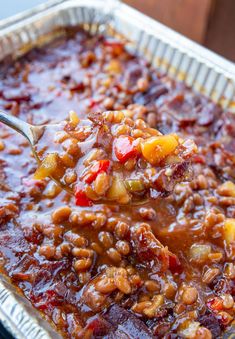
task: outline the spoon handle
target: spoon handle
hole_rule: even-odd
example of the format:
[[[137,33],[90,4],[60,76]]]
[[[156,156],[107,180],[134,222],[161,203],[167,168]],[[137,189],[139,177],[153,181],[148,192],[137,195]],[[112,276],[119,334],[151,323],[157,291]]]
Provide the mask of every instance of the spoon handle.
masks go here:
[[[5,111],[0,110],[0,122],[1,122],[8,126],[12,128],[23,135],[23,136],[27,138],[29,142],[33,145],[35,143],[35,139],[33,131],[35,127],[22,120],[4,112]]]

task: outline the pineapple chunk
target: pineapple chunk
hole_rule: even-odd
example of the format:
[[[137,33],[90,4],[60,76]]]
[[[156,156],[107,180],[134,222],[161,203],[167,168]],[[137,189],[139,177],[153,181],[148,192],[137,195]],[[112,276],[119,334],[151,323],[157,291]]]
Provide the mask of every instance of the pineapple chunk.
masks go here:
[[[224,224],[224,236],[225,240],[228,245],[235,241],[235,219],[233,218],[227,218]]]
[[[218,194],[222,195],[223,196],[235,197],[235,184],[231,181],[227,181],[225,182],[218,187]]]
[[[163,135],[161,136],[157,136],[151,137],[147,139],[142,142],[141,147],[142,153],[145,159],[153,165],[155,165],[162,161],[163,159],[174,152],[178,145],[178,141],[175,135]]]
[[[80,121],[80,120],[76,112],[72,110],[69,112],[69,119],[71,123],[75,126],[77,126]]]
[[[39,180],[43,179],[52,175],[54,174],[58,167],[58,155],[54,153],[50,153],[45,157],[40,165],[36,171],[34,175],[34,179]]]
[[[130,199],[123,181],[118,177],[114,177],[112,183],[112,184],[107,193],[107,198],[111,200],[117,200],[121,203],[127,203]]]
[[[122,72],[122,68],[120,62],[117,60],[114,59],[110,61],[106,68],[106,71],[110,73],[119,74]]]
[[[211,252],[211,246],[207,244],[198,244],[196,243],[191,246],[189,254],[191,261],[195,262],[196,263],[201,264],[205,263],[208,259],[208,256]]]

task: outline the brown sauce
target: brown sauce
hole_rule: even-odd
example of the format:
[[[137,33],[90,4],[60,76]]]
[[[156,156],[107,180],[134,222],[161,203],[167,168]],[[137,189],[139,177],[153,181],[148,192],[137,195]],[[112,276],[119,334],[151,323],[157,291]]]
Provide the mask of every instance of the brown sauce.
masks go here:
[[[193,163],[195,178],[191,183],[178,184],[172,194],[163,201],[149,203],[143,206],[127,207],[98,205],[83,208],[75,205],[71,197],[49,180],[34,180],[33,175],[37,166],[27,143],[22,137],[2,125],[0,127],[0,239],[1,269],[22,292],[29,301],[67,338],[208,338],[217,338],[234,333],[235,260],[235,116],[216,105],[201,95],[152,68],[144,59],[130,54],[122,43],[102,37],[91,37],[81,30],[74,32],[68,31],[68,35],[47,46],[33,50],[0,72],[0,107],[30,123],[37,124],[60,121],[66,118],[68,111],[75,110],[81,118],[98,111],[128,109],[134,111],[134,119],[142,119],[163,133],[178,133],[184,138],[192,138],[200,149]]]

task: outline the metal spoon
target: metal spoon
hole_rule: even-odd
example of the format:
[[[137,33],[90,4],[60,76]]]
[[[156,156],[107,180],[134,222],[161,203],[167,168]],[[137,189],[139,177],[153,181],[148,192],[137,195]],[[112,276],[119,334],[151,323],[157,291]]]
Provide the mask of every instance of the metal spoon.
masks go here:
[[[31,147],[34,156],[39,164],[42,163],[39,154],[38,156],[37,147],[40,139],[44,133],[46,129],[51,128],[51,132],[54,132],[55,127],[60,126],[59,124],[54,124],[42,125],[38,126],[32,125],[24,121],[1,110],[0,111],[0,122],[1,122],[23,135],[28,141]],[[50,178],[56,182],[59,186],[69,194],[74,195],[73,191],[62,183],[61,181],[53,177]],[[93,201],[94,204],[107,204],[112,205],[112,204],[116,205],[116,201],[115,203],[110,200],[101,199],[103,200]],[[130,205],[141,205],[147,202],[147,199],[144,198],[137,201],[133,201]],[[86,144],[86,142],[81,142],[81,144]]]
[[[39,149],[43,150],[48,149],[52,153],[59,153],[53,145],[53,137],[57,131],[62,131],[64,126],[65,121],[60,123],[55,124],[51,124],[38,126],[32,125],[24,121],[6,113],[0,109],[0,121],[23,135],[28,141],[31,147],[33,154],[37,161],[40,166],[44,161],[40,154],[42,154]],[[63,167],[59,166],[56,170],[55,174],[50,175],[50,178],[56,182],[59,186],[69,194],[74,195],[74,192],[72,188],[61,180],[62,175],[59,174],[61,169],[63,173]],[[93,128],[92,132],[93,134],[90,140],[88,137],[85,141],[78,141],[81,150],[84,148],[84,153],[88,145],[90,149],[94,147],[97,140],[98,130],[95,134]],[[145,195],[137,197],[132,196],[132,200],[126,204],[130,205],[139,205],[144,204],[150,199]],[[108,199],[100,199],[96,201],[92,200],[94,204],[116,204],[116,202]],[[93,122],[89,119],[87,120],[81,120],[82,125],[87,127]],[[47,142],[43,141],[43,137],[45,135],[47,136],[46,141]],[[158,198],[158,195],[155,197]]]
[[[8,126],[12,128],[24,136],[28,141],[32,149],[34,155],[38,162],[39,161],[40,161],[36,151],[35,146],[38,142],[41,136],[43,135],[46,125],[36,126],[30,124],[14,116],[8,114],[1,110],[0,111],[0,122],[1,122]]]

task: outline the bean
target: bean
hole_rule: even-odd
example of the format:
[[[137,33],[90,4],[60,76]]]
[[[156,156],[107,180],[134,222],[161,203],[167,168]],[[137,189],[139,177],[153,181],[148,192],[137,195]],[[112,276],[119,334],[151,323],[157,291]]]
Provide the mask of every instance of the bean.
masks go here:
[[[80,153],[80,149],[78,144],[78,140],[74,138],[69,138],[64,141],[62,145],[64,150],[70,155],[74,156],[78,156]]]
[[[128,233],[129,229],[129,225],[127,223],[123,222],[118,222],[115,228],[115,235],[120,239],[126,238],[125,237]]]
[[[111,260],[116,263],[119,263],[121,260],[122,259],[120,254],[116,249],[112,248],[110,248],[107,252],[108,255]]]
[[[149,307],[153,304],[149,301],[143,301],[138,303],[137,303],[133,305],[132,310],[137,313],[140,313],[141,314],[145,308]]]
[[[191,305],[197,301],[198,296],[198,292],[196,288],[192,287],[186,287],[183,293],[182,298],[183,303],[187,305]]]
[[[147,79],[143,78],[139,78],[137,81],[137,87],[139,91],[143,92],[147,91],[147,90],[149,87],[149,81]]]
[[[55,246],[49,245],[44,245],[39,248],[39,254],[43,256],[47,259],[53,259],[56,253],[56,249]]]
[[[93,250],[99,255],[101,255],[103,253],[103,249],[102,248],[98,243],[94,242],[92,242],[91,245],[90,245]]]
[[[166,283],[164,287],[164,295],[169,299],[173,299],[175,296],[177,290],[177,286],[175,285],[172,284],[174,283]]]
[[[58,224],[62,222],[67,221],[71,213],[71,208],[68,206],[64,206],[57,208],[52,214],[52,221],[56,224]]]
[[[199,327],[199,328],[196,333],[195,338],[200,339],[212,339],[212,334],[210,330],[204,327]]]
[[[153,112],[150,112],[147,116],[147,123],[148,123],[150,127],[156,127],[157,123],[157,113]]]
[[[130,294],[131,292],[131,286],[127,278],[124,276],[120,274],[116,274],[114,280],[115,284],[120,291],[125,294]]]
[[[202,280],[204,283],[209,284],[220,274],[220,270],[217,268],[208,268],[203,275]]]
[[[79,282],[84,285],[85,284],[90,281],[91,277],[91,273],[89,272],[82,272],[78,274]]]
[[[113,108],[115,102],[113,98],[110,98],[108,97],[104,99],[103,104],[105,108],[105,109],[110,110]],[[105,89],[106,91],[106,88]]]
[[[231,294],[223,294],[225,295],[221,295],[221,297],[223,300],[223,307],[226,309],[230,309],[234,306],[234,302],[233,298]]]
[[[96,283],[95,288],[98,291],[105,294],[107,293],[111,293],[112,292],[117,288],[112,279],[105,277],[101,279],[101,280]]]
[[[127,241],[122,240],[118,240],[120,241],[117,241],[116,246],[115,244],[116,248],[120,254],[124,255],[128,255],[130,252],[130,247]]]
[[[73,244],[74,245],[78,247],[85,246],[87,242],[87,241],[84,237],[72,232],[66,232],[64,236],[66,240],[67,240]]]
[[[85,258],[87,259],[80,259],[75,261],[74,264],[74,269],[78,272],[86,270],[90,268],[92,264],[92,260],[89,258]]]
[[[64,178],[64,179],[66,183],[67,184],[69,185],[73,183],[77,180],[77,175],[75,171],[73,170],[71,170],[67,172]]]
[[[77,257],[84,257],[89,258],[87,257],[92,257],[94,253],[93,252],[92,250],[83,248],[78,248],[76,247],[72,249],[72,254]]]
[[[71,245],[67,243],[63,243],[60,245],[61,253],[65,256],[69,255],[72,249]]]
[[[97,195],[102,196],[103,196],[108,189],[109,187],[110,182],[108,174],[107,174],[104,172],[100,173],[99,173],[94,182],[94,190]]]
[[[111,233],[109,232],[101,231],[103,232],[99,232],[98,238],[101,243],[104,247],[105,248],[110,248],[113,244],[113,237]]]
[[[150,292],[153,292],[160,291],[160,287],[159,283],[158,283],[153,280],[147,280],[146,282],[145,280],[145,285],[146,289]]]

